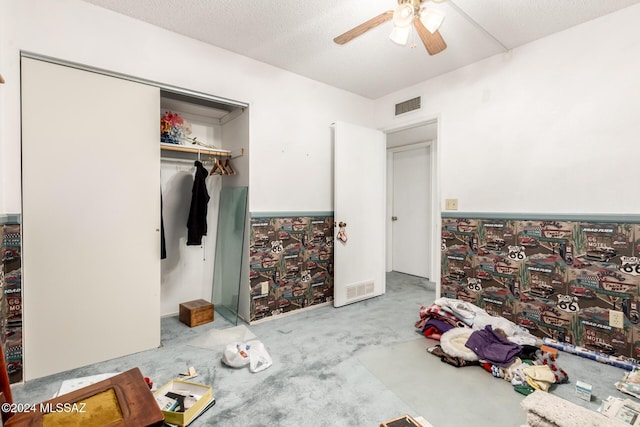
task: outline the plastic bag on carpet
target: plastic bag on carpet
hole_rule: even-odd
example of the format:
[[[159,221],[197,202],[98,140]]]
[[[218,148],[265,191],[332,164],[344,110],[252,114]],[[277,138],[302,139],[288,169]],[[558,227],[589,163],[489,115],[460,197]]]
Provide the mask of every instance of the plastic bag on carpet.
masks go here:
[[[222,357],[222,362],[226,365],[235,368],[240,368],[249,365],[250,372],[259,372],[264,370],[272,365],[272,360],[270,355],[267,351],[262,342],[254,340],[243,343],[236,343],[228,344],[225,348]]]

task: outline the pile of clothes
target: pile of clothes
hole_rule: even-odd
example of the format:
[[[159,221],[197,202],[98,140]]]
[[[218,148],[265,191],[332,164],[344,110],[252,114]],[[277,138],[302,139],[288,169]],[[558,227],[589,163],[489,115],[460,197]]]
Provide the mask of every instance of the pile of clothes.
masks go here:
[[[458,367],[469,366],[481,366],[495,377],[504,379],[512,384],[517,392],[527,395],[536,390],[548,391],[552,384],[568,382],[568,374],[557,365],[555,355],[541,350],[541,340],[529,333],[529,331],[502,317],[492,316],[482,309],[468,302],[447,298],[438,298],[429,306],[420,308],[420,318],[414,325],[425,337],[441,341],[438,345],[428,348],[429,353],[440,358],[442,362]]]

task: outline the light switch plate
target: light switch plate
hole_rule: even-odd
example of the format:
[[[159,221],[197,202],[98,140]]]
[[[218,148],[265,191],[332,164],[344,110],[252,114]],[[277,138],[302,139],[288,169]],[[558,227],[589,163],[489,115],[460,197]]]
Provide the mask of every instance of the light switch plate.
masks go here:
[[[261,282],[261,294],[263,295],[267,295],[269,291],[269,283],[268,281],[265,281]]]
[[[446,199],[445,202],[445,209],[448,210],[457,210],[458,208],[458,200],[456,199]]]
[[[609,326],[616,328],[624,328],[624,316],[623,312],[614,310],[609,310]]]

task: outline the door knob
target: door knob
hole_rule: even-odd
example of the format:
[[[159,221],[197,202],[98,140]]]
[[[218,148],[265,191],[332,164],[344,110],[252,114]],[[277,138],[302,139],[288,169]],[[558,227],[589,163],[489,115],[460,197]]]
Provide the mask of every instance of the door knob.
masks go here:
[[[391,219],[393,221],[397,221],[398,219],[398,217],[396,216],[392,216]]]

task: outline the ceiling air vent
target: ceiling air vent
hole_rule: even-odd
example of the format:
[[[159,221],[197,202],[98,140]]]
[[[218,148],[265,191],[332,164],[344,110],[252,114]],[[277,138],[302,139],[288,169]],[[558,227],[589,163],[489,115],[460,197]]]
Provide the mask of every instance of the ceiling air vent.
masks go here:
[[[416,110],[421,108],[421,97],[417,97],[412,99],[399,103],[395,105],[395,114],[396,116],[412,111]]]

